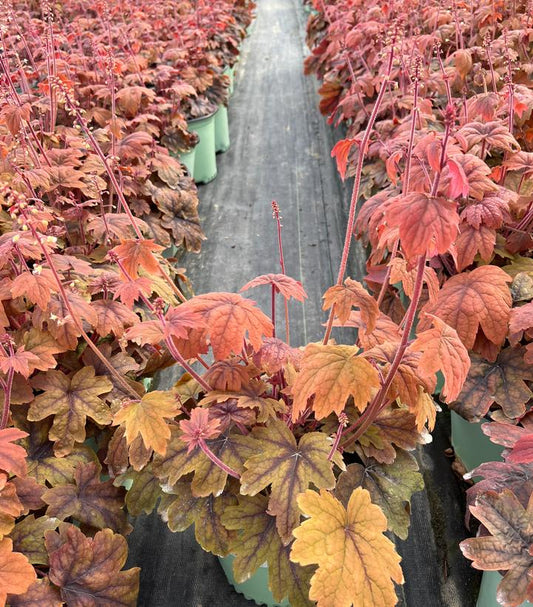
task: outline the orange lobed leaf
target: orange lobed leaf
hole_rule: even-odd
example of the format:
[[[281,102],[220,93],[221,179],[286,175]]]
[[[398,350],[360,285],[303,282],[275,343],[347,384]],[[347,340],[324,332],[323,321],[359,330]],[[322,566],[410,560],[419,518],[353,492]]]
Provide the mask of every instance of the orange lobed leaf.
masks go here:
[[[179,411],[179,401],[171,391],[153,391],[144,395],[140,401],[130,401],[123,405],[115,414],[113,420],[113,425],[123,425],[125,429],[125,435],[129,445],[140,435],[146,448],[150,448],[164,456],[170,435],[170,429],[165,419],[175,417]]]
[[[18,476],[26,476],[26,451],[21,445],[12,444],[12,442],[28,436],[28,434],[16,428],[5,428],[0,430],[0,469]]]
[[[95,328],[99,335],[103,337],[111,333],[120,338],[124,333],[126,327],[130,325],[136,325],[139,321],[139,317],[130,309],[125,305],[117,301],[106,299],[103,299],[92,302],[92,306],[97,315],[97,322]]]
[[[409,259],[420,255],[433,255],[446,253],[457,236],[459,217],[456,208],[456,203],[441,196],[435,197],[423,192],[415,192],[404,196],[395,197],[388,206],[385,213],[386,221],[390,227],[398,227],[403,251]]]
[[[122,282],[115,290],[114,295],[114,299],[120,299],[129,309],[133,308],[134,302],[141,298],[142,295],[149,297],[152,291],[151,281],[145,277],[141,277],[129,282]]]
[[[352,327],[360,329],[358,336],[362,347],[366,349],[383,343],[389,341],[399,341],[401,337],[401,333],[397,324],[393,322],[391,318],[384,313],[380,312],[377,320],[375,329],[368,334],[365,330],[365,326],[360,312],[352,310],[348,320],[344,326],[348,327]],[[338,323],[334,321],[334,327]]]
[[[0,350],[0,369],[3,373],[7,373],[11,369],[16,373],[20,373],[23,377],[28,378],[39,363],[39,359],[34,353],[25,351],[24,346],[20,346],[13,354],[7,354]]]
[[[47,269],[40,269],[40,271],[24,272],[15,277],[11,285],[11,293],[13,297],[25,296],[33,303],[37,305],[44,311],[47,306],[52,292],[56,292],[58,288],[57,283],[51,270]]]
[[[184,339],[189,338],[189,329],[201,329],[206,325],[202,315],[197,311],[188,306],[188,302],[175,307],[170,307],[165,315],[165,325],[159,320],[155,320],[142,322],[131,328],[126,333],[126,337],[131,340],[143,345],[147,343],[153,344],[157,344],[169,337],[174,337]]]
[[[512,279],[499,267],[488,265],[478,267],[470,272],[465,272],[451,277],[444,285],[438,295],[436,302],[425,306],[424,311],[439,317],[448,325],[456,330],[461,340],[467,348],[471,349],[474,345],[479,328],[483,330],[484,335],[492,342],[497,345],[501,345],[506,337],[512,301],[511,295],[508,284]]]
[[[243,347],[246,334],[255,350],[259,350],[262,343],[262,336],[271,337],[273,332],[272,324],[269,318],[258,308],[254,302],[234,293],[216,292],[195,296],[180,306],[197,313],[201,316],[205,324],[205,329],[199,329],[209,340],[216,360],[224,359],[232,353],[240,353]]]
[[[341,502],[323,488],[319,494],[308,489],[298,497],[298,504],[303,513],[310,518],[292,532],[296,538],[291,551],[290,559],[302,565],[318,564],[318,568],[311,580],[309,597],[317,602],[318,607],[347,607],[356,606],[389,607],[398,603],[393,582],[403,584],[403,574],[399,564],[401,559],[394,549],[394,545],[384,534],[387,528],[387,521],[381,509],[372,503],[369,492],[359,486],[352,492],[346,510]]]
[[[273,337],[264,339],[261,347],[258,352],[254,355],[253,361],[256,366],[263,369],[269,374],[273,374],[285,367],[289,363],[298,370],[302,354],[301,350],[290,346],[281,340]]]
[[[472,264],[478,252],[482,260],[486,262],[490,262],[496,241],[496,230],[480,224],[479,228],[475,228],[467,223],[461,224],[460,235],[456,242],[457,250],[457,269],[461,271]]]
[[[461,165],[451,158],[449,158],[447,162],[450,177],[447,194],[451,199],[455,199],[459,197],[464,197],[468,196],[469,190],[469,185],[468,180]]]
[[[12,552],[12,540],[8,538],[4,538],[0,540],[0,604],[4,605],[6,601],[8,593],[18,595],[27,591],[30,586],[36,579],[35,570],[26,557],[22,553]]]
[[[416,268],[409,270],[407,262],[402,257],[394,257],[389,264],[391,268],[390,279],[391,284],[401,282],[404,292],[408,297],[412,297],[416,275]],[[424,274],[423,279],[426,284],[430,301],[432,301],[436,298],[439,288],[439,283],[437,275],[433,268],[426,266],[424,270]]]
[[[237,358],[215,362],[206,372],[202,378],[207,381],[213,390],[239,391],[243,385],[249,384],[250,376],[247,367],[241,364]]]
[[[308,297],[303,287],[301,282],[294,279],[284,274],[267,274],[259,276],[245,284],[239,291],[242,292],[254,287],[262,285],[271,285],[288,300],[291,297],[301,302]]]
[[[338,414],[343,411],[348,398],[352,396],[357,407],[361,412],[365,409],[373,394],[380,386],[379,376],[378,372],[368,360],[358,355],[359,350],[356,346],[336,345],[321,345],[312,343],[306,346],[301,363],[301,367],[291,388],[294,400],[292,414],[293,419],[297,419],[300,414],[305,410],[309,399],[314,396],[312,407],[318,420],[334,412]]]
[[[456,331],[437,317],[431,316],[433,328],[422,332],[409,347],[410,350],[420,351],[422,355],[418,362],[418,368],[421,373],[430,376],[439,371],[443,373],[445,381],[442,393],[446,402],[454,401],[460,393],[469,370],[471,363],[468,351],[460,339]]]
[[[137,278],[140,266],[150,274],[160,275],[160,269],[158,259],[152,254],[155,252],[161,252],[165,248],[156,244],[151,240],[140,240],[125,240],[119,245],[110,250],[112,251],[123,264],[130,277],[134,279]]]
[[[490,177],[491,171],[490,167],[482,160],[475,155],[467,153],[468,154],[454,154],[453,159],[455,166],[459,169],[466,180],[464,184],[468,183],[468,190],[466,195],[477,200],[482,200],[486,194],[497,191],[498,187]],[[447,184],[449,188],[455,179],[457,178],[447,164],[443,171],[441,181],[443,185]]]
[[[335,312],[341,324],[344,325],[349,318],[352,307],[360,308],[361,317],[365,325],[365,332],[371,332],[374,330],[379,313],[377,302],[368,292],[360,282],[347,278],[343,285],[334,285],[327,290],[323,297],[324,300],[323,309],[328,310],[335,304]]]

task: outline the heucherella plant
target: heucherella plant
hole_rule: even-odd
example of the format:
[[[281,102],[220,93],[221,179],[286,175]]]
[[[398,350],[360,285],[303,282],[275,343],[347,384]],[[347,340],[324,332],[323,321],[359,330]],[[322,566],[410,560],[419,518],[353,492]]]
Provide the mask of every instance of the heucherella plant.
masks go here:
[[[172,19],[164,2],[130,5],[120,2],[66,2],[56,5],[48,3],[3,4],[0,17],[2,36],[0,115],[0,281],[3,286],[0,317],[0,604],[46,606],[100,604],[136,605],[140,569],[123,570],[127,555],[126,537],[131,530],[125,504],[126,489],[113,483],[128,465],[121,454],[138,463],[152,455],[139,439],[129,448],[123,431],[112,424],[123,403],[142,401],[148,412],[152,401],[145,387],[156,371],[176,362],[166,346],[139,346],[124,333],[158,310],[173,322],[167,308],[185,300],[189,287],[183,270],[161,257],[161,252],[172,243],[190,251],[198,251],[203,237],[198,220],[196,187],[183,166],[172,154],[194,144],[194,136],[187,128],[183,99],[207,93],[218,101],[228,86],[221,61],[234,62],[238,45],[252,17],[252,2],[216,3],[216,12],[207,20],[205,6],[182,2]],[[203,49],[191,54],[172,36],[199,10],[195,32],[202,31]],[[165,38],[156,17],[163,14],[169,37]],[[193,86],[198,73],[207,74],[208,80]],[[174,55],[155,56],[155,47],[162,53],[172,47]],[[186,370],[188,362],[174,350]],[[173,398],[169,411],[178,409]]]
[[[391,318],[406,314],[394,291],[398,284],[409,298],[416,284],[412,269],[430,237],[427,302],[421,307],[417,330],[427,329],[433,321],[454,329],[470,358],[456,373],[459,392],[447,400],[451,408],[470,421],[486,420],[482,430],[496,443],[505,447],[504,462],[483,464],[469,475],[482,480],[469,490],[470,512],[483,523],[478,537],[463,542],[461,548],[477,569],[499,570],[505,574],[496,597],[502,605],[518,605],[527,599],[533,600],[528,573],[531,567],[529,518],[531,454],[529,450],[532,370],[530,305],[533,298],[531,257],[533,248],[530,175],[533,96],[529,74],[531,43],[531,8],[528,2],[478,2],[475,7],[453,2],[447,6],[434,2],[386,3],[314,2],[314,13],[308,21],[308,41],[312,51],[305,68],[322,79],[320,108],[331,122],[347,121],[349,135],[333,149],[342,175],[353,175],[361,184],[362,205],[355,226],[356,234],[370,244],[367,282]],[[387,39],[398,48],[390,66],[381,41]],[[374,138],[363,137],[362,127],[375,120]],[[433,364],[446,355],[442,347],[427,364]],[[413,17],[405,24],[400,17],[405,10]],[[449,397],[444,386],[441,396]]]

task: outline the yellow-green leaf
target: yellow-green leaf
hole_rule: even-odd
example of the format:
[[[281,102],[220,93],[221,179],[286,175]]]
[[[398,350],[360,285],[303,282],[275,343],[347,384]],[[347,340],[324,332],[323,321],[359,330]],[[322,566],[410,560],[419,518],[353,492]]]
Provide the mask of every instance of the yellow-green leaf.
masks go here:
[[[359,487],[352,492],[347,509],[328,491],[321,490],[319,494],[310,490],[299,496],[298,503],[302,512],[310,518],[294,531],[295,540],[290,559],[303,565],[318,564],[318,569],[311,579],[310,598],[317,601],[318,607],[358,607],[362,606],[389,607],[396,604],[397,599],[393,582],[404,583],[399,556],[395,551],[394,545],[383,533],[387,527],[386,518],[379,507],[371,503],[369,492]]]
[[[375,390],[379,388],[380,384],[378,372],[369,361],[358,355],[359,350],[356,346],[336,345],[321,345],[311,343],[305,349],[300,370],[291,389],[294,400],[292,416],[295,420],[306,408],[309,399],[314,395],[313,409],[317,419],[326,417],[333,412],[338,413],[342,412],[349,397],[353,397],[355,404],[361,412],[365,409]]]
[[[113,421],[114,425],[122,424],[125,428],[125,433],[128,444],[132,443],[137,436],[141,435],[146,448],[152,448],[157,453],[164,455],[170,435],[170,428],[165,419],[175,417],[179,411],[179,403],[172,391],[153,391],[144,395],[140,401],[131,401],[122,406],[115,414]]]
[[[309,487],[309,482],[320,488],[334,488],[335,479],[332,469],[332,462],[327,459],[332,446],[327,436],[318,432],[307,433],[301,438],[298,444],[293,434],[282,421],[272,420],[267,427],[255,427],[251,438],[258,440],[254,447],[255,454],[245,462],[246,470],[241,477],[241,494],[246,495],[255,495],[270,485],[271,489],[268,512],[276,517],[277,529],[285,545],[292,539],[292,530],[299,524],[300,516],[296,500],[298,495]]]

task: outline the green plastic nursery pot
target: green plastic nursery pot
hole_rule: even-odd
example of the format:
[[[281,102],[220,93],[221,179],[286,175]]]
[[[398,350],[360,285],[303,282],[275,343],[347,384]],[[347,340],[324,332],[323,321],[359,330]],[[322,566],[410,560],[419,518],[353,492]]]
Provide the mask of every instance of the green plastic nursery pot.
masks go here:
[[[228,110],[226,106],[220,105],[218,110],[215,115],[215,146],[216,152],[224,152],[228,150],[230,146],[228,115]]]
[[[498,571],[485,571],[484,570],[476,607],[502,607],[496,600],[496,595],[497,587],[502,578],[502,577]],[[526,601],[519,606],[522,607],[533,607],[533,603]]]
[[[164,250],[162,254],[165,259],[176,257],[178,251],[178,247],[174,244],[171,245],[171,246]]]
[[[207,183],[213,180],[217,174],[216,156],[215,135],[215,113],[201,118],[189,120],[188,127],[199,136],[199,141],[195,149],[196,151],[193,173],[194,179],[196,183]]]
[[[472,423],[465,420],[459,415],[451,410],[451,439],[452,445],[456,454],[462,461],[468,471],[473,469],[483,463],[493,461],[497,461],[501,460],[502,447],[491,442],[488,436],[484,434],[481,428],[482,422]]]
[[[472,423],[465,420],[455,412],[451,410],[451,442],[456,454],[461,460],[469,472],[483,463],[500,460],[503,447],[495,444],[490,441],[489,437],[484,434],[481,428],[482,422]],[[475,607],[501,607],[496,598],[496,590],[502,576],[496,571],[484,571],[477,602]],[[526,601],[521,607],[533,605]]]
[[[233,575],[233,562],[235,557],[231,554],[226,557],[219,557],[219,560],[229,582],[232,584],[236,591],[242,594],[249,600],[253,601],[258,605],[265,605],[268,607],[290,607],[290,603],[285,599],[281,602],[276,602],[273,597],[268,585],[268,569],[265,563],[249,579],[242,583],[237,583]]]
[[[179,154],[179,161],[185,165],[191,177],[194,179],[194,170],[196,155],[196,151],[197,147],[196,146],[188,152],[182,153]]]

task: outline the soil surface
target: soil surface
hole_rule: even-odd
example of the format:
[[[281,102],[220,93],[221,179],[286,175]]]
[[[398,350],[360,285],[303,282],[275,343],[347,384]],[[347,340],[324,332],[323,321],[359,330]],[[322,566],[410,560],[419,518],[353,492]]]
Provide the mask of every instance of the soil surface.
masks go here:
[[[321,309],[321,295],[334,283],[343,244],[350,185],[341,183],[329,152],[341,134],[333,130],[319,113],[315,79],[303,75],[306,15],[299,0],[258,0],[257,18],[246,41],[237,67],[235,89],[229,108],[231,148],[217,157],[218,175],[212,183],[200,187],[200,215],[207,238],[199,255],[182,260],[197,294],[212,291],[237,291],[255,275],[280,272],[276,227],[272,217],[271,200],[276,200],[281,208],[286,271],[292,277],[301,280],[309,296],[305,303],[291,306],[291,345],[297,345],[322,339],[325,314]],[[443,452],[449,447],[449,418],[442,413],[432,443],[418,452],[427,490],[413,496],[411,529],[408,540],[398,543],[406,583],[399,591],[399,604],[406,607],[474,607],[480,577],[461,556],[458,543],[466,534],[463,523],[464,493]],[[216,557],[203,551],[195,542],[193,530],[172,534],[157,515],[138,517],[129,540],[130,553],[127,566],[142,567],[139,607],[247,607],[255,604],[236,593],[228,583]],[[347,275],[361,280],[365,272],[365,252],[358,243],[353,243]],[[270,303],[269,289],[255,289],[248,294],[269,314]],[[179,375],[178,369],[163,374],[158,383],[162,389],[173,384]],[[334,334],[340,342],[346,335]]]

